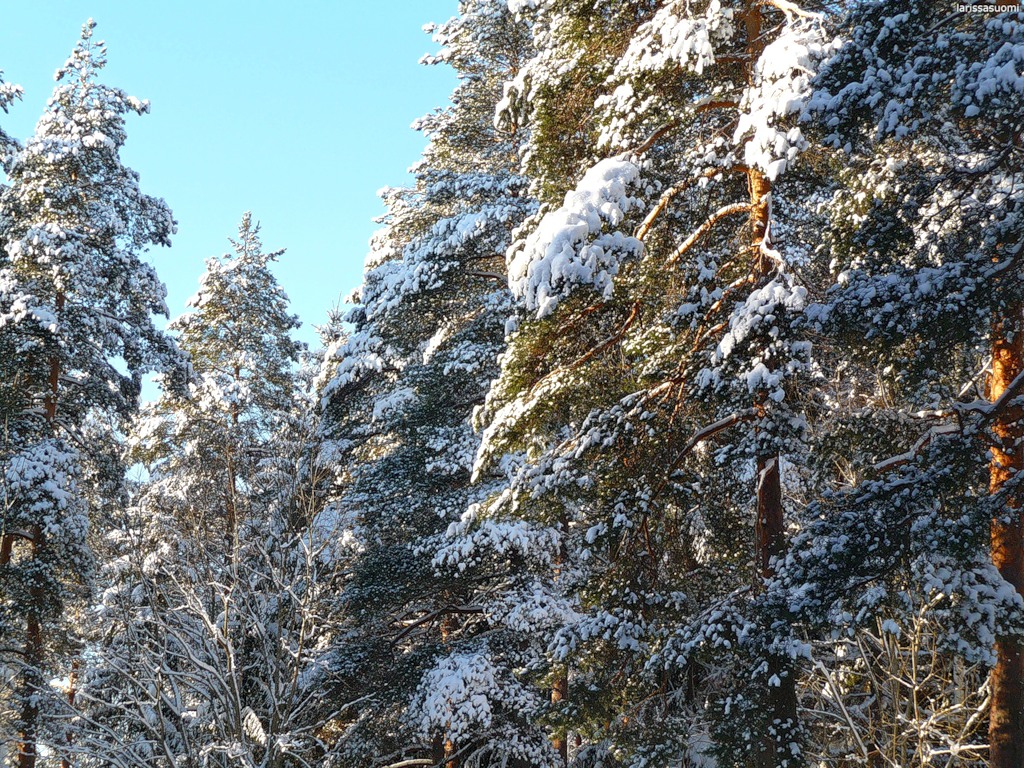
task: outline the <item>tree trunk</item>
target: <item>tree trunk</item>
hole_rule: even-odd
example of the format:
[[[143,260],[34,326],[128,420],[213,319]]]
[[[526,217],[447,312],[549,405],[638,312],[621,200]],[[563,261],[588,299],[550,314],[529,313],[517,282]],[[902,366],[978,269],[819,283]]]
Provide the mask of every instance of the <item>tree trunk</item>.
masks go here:
[[[238,428],[240,421],[239,405],[235,401],[230,408],[230,415],[232,426],[234,431],[226,459],[227,459],[228,486],[226,490],[226,536],[230,560],[234,560],[237,539],[238,521],[237,498],[237,471],[234,452],[234,443],[238,438]],[[236,385],[241,386],[242,377],[240,366],[236,363],[233,367],[233,374]]]
[[[79,660],[76,658],[72,663],[69,678],[69,683],[67,695],[67,699],[70,710],[74,710],[77,688],[77,683],[79,667]],[[61,762],[61,768],[73,768],[73,762],[71,748],[73,742],[73,738],[70,729],[66,735],[66,742],[68,749]]]
[[[449,740],[445,742],[444,749],[444,768],[458,768],[459,764],[458,760],[455,756],[456,749],[454,743]]]
[[[445,741],[443,736],[439,734],[433,737],[431,748],[431,754],[430,759],[433,760],[435,765],[440,765],[444,759],[445,755]]]
[[[229,453],[227,460],[227,486],[225,490],[225,539],[227,547],[227,560],[229,564],[234,560],[236,548],[237,526],[237,508],[236,504],[237,490],[236,472],[232,455]]]
[[[768,716],[768,723],[758,764],[759,768],[769,768],[780,764],[781,760],[791,756],[789,745],[790,737],[798,722],[798,706],[793,665],[790,658],[778,654],[770,654],[767,659],[768,690],[765,702]],[[765,581],[775,575],[770,559],[783,555],[785,543],[781,480],[778,455],[759,457],[757,461],[757,516],[755,532],[759,577]]]
[[[556,705],[562,701],[568,700],[568,682],[567,671],[564,667],[558,671],[552,687],[551,698],[551,702]],[[566,734],[563,730],[558,730],[552,740],[552,744],[559,757],[560,765],[567,765],[568,759],[568,745]]]
[[[29,604],[27,608],[25,658],[26,667],[24,691],[25,697],[22,705],[21,724],[18,746],[18,768],[34,768],[36,763],[39,713],[37,698],[43,684],[41,667],[44,653],[44,643],[41,622],[42,609],[45,597],[42,586],[34,583],[29,589]],[[61,371],[60,355],[55,353],[50,359],[46,394],[44,398],[44,414],[50,433],[55,435]],[[35,560],[39,558],[44,545],[42,528],[38,525],[32,525],[30,559]],[[58,290],[55,299],[55,308],[59,317],[65,305],[65,295]]]
[[[39,713],[37,698],[42,688],[43,682],[41,668],[44,647],[41,622],[41,610],[44,597],[42,587],[34,585],[29,588],[29,603],[27,607],[25,657],[26,670],[22,688],[22,705],[18,749],[17,768],[34,768],[36,763]],[[32,528],[31,555],[33,559],[38,558],[42,531],[37,525]]]
[[[756,457],[757,479],[755,538],[760,580],[768,580],[774,575],[771,559],[783,555],[785,546],[784,514],[780,465],[780,457],[776,451]],[[780,764],[781,760],[790,758],[789,737],[797,725],[798,711],[793,662],[786,656],[771,654],[768,659],[768,689],[766,699],[768,722],[759,762],[766,768]],[[768,244],[771,208],[771,180],[759,169],[751,166],[747,171],[750,202],[750,244],[753,274],[759,278],[767,277],[774,267],[764,251]],[[751,86],[755,81],[754,66],[764,51],[761,8],[758,2],[747,2],[744,12],[748,59],[747,81]]]
[[[1024,660],[1022,644],[1015,639],[1001,638],[996,643],[997,662],[990,676],[991,698],[989,736],[990,744],[989,764],[994,768],[1021,768],[1024,764]],[[993,562],[1003,577],[1020,594],[1024,595],[1024,519],[1019,499],[1011,498],[1006,503],[1003,516],[993,519],[991,527],[991,553]],[[1024,307],[1016,306],[1011,314],[1012,322],[995,326],[989,396],[993,401],[999,398],[1011,383],[1024,369],[1024,335],[1020,326]],[[997,418],[993,430],[1000,443],[993,449],[990,467],[990,493],[997,493],[1024,465],[1024,453],[1021,442],[1024,431],[1024,409],[1013,407]]]
[[[458,759],[454,756],[457,751],[456,743],[442,735],[435,739],[435,762],[446,768],[458,768]],[[456,620],[453,614],[447,614],[442,620],[439,627],[443,645],[448,646],[450,635],[456,627]]]
[[[771,558],[781,556],[784,551],[785,540],[784,535],[781,478],[778,456],[773,455],[759,457],[757,461],[757,518],[755,528],[756,545],[760,574],[763,579],[768,579],[775,575],[771,564]]]
[[[431,758],[435,764],[444,768],[458,768],[458,759],[454,757],[456,749],[452,741],[446,739],[441,734],[435,736],[432,742],[431,753]]]
[[[569,692],[568,683],[568,665],[556,667],[551,694],[551,703],[557,707],[559,702],[567,701]],[[559,757],[559,764],[565,766],[568,762],[568,745],[566,732],[558,728],[552,738],[552,745]],[[553,581],[557,584],[561,576],[564,558],[564,548],[560,542],[555,556]],[[563,514],[560,518],[560,529],[563,534],[568,530],[568,518]]]

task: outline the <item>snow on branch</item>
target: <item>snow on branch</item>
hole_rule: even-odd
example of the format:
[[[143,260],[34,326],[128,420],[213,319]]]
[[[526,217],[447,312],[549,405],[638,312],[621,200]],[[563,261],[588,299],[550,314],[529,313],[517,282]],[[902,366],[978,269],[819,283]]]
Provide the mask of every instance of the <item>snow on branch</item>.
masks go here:
[[[600,292],[606,300],[612,296],[613,280],[625,260],[640,256],[644,245],[636,238],[613,229],[623,222],[626,214],[639,206],[638,202],[627,193],[627,187],[639,177],[639,168],[634,163],[619,159],[604,159],[588,170],[575,189],[567,194],[562,206],[546,215],[518,251],[509,253],[509,285],[514,295],[539,319],[551,314],[560,303],[579,287],[587,287]]]
[[[797,17],[808,19],[820,20],[821,15],[817,13],[806,11],[788,0],[764,0],[765,4],[776,8],[784,13],[789,20],[793,20]]]
[[[875,464],[872,468],[878,472],[884,472],[906,464],[913,460],[917,455],[935,439],[942,436],[961,432],[958,424],[946,424],[931,428],[915,442],[913,446],[905,452],[888,458]]]
[[[424,675],[410,710],[410,717],[423,737],[428,738],[439,732],[452,743],[472,745],[472,735],[490,728],[502,709],[523,710],[538,706],[537,694],[521,684],[506,670],[501,668],[486,649],[476,652],[456,653],[440,660]]]
[[[818,66],[837,46],[836,41],[830,41],[818,15],[801,12],[801,20],[786,24],[776,39],[766,47],[754,66],[755,84],[746,90],[740,103],[739,119],[734,136],[735,143],[743,148],[746,165],[762,168],[770,180],[774,181],[808,144],[798,127],[786,128],[778,123],[788,116],[801,113],[812,95],[811,81]],[[785,0],[778,0],[776,7],[797,8]]]
[[[699,75],[716,61],[715,44],[729,39],[733,32],[733,9],[723,9],[719,0],[712,0],[703,14],[694,17],[689,14],[689,3],[678,2],[668,4],[638,30],[619,66],[620,71],[650,71],[660,69],[670,63],[675,63]]]

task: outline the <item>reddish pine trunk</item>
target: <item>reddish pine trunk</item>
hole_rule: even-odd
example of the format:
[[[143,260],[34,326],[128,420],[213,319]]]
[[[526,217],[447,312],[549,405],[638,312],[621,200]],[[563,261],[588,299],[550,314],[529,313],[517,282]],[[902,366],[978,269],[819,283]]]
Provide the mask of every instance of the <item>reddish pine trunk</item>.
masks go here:
[[[556,705],[562,701],[568,700],[568,680],[566,672],[562,670],[558,674],[553,684],[551,696],[551,702]],[[559,757],[561,765],[566,765],[568,761],[568,743],[564,731],[559,731],[552,740],[552,744]]]
[[[458,759],[454,757],[456,750],[452,741],[449,740],[445,742],[444,755],[445,762],[444,763],[444,768],[458,768],[459,764]]]
[[[432,744],[431,757],[435,764],[444,768],[458,768],[458,759],[454,757],[456,750],[454,743],[450,740],[446,740],[441,734],[434,737]]]
[[[73,710],[75,702],[77,690],[76,690],[79,666],[79,662],[76,658],[72,663],[69,679],[69,684],[67,698],[70,710]],[[73,768],[73,762],[70,748],[72,745],[72,736],[70,732],[66,735],[66,742],[69,748],[65,756],[61,762],[61,768]]]
[[[789,756],[788,735],[797,724],[798,706],[793,665],[788,656],[772,655],[767,659],[769,684],[765,701],[770,728],[764,735],[763,751],[758,762],[759,768],[768,768],[779,764],[781,758]],[[781,478],[778,455],[757,458],[757,516],[755,534],[760,577],[766,580],[775,575],[770,559],[783,555],[785,544]]]
[[[36,701],[37,694],[42,685],[40,670],[43,654],[43,637],[40,616],[44,594],[40,586],[30,586],[26,636],[25,659],[27,668],[23,694],[24,698],[21,715],[21,727],[18,744],[18,768],[35,768],[37,753],[37,742],[39,711]],[[32,558],[38,557],[42,533],[38,526],[34,526],[32,532]]]
[[[757,516],[755,533],[758,561],[762,578],[768,579],[775,575],[770,563],[771,558],[781,556],[784,551],[785,540],[784,535],[781,478],[778,456],[764,456],[757,459]]]
[[[990,743],[989,765],[993,768],[1021,768],[1024,764],[1024,659],[1020,641],[1004,638],[996,642],[997,662],[990,676],[991,697],[989,739]],[[991,529],[991,552],[993,562],[1003,576],[1020,594],[1024,595],[1024,547],[1022,510],[1018,498],[1007,501],[1004,518],[993,519]],[[995,493],[1024,466],[1021,440],[1024,435],[1024,408],[1009,408],[995,423],[993,430],[1000,444],[993,449],[990,467],[990,492]],[[998,399],[1012,382],[1024,369],[1024,338],[1018,326],[1024,308],[1017,307],[1012,314],[1015,322],[1011,329],[1000,325],[995,328],[989,394],[992,400]]]
[[[18,745],[18,768],[36,768],[39,710],[36,701],[37,690],[42,684],[41,668],[44,652],[44,643],[41,622],[41,614],[45,596],[40,585],[32,585],[29,590],[29,604],[27,608],[25,660],[27,667],[27,682],[21,716],[21,728]],[[60,357],[56,354],[50,359],[47,391],[44,400],[44,414],[51,433],[55,433],[61,371]],[[31,559],[37,559],[44,545],[42,528],[33,524],[31,531]],[[55,308],[59,316],[65,305],[65,296],[61,291],[56,294]]]
[[[775,574],[770,559],[783,555],[785,544],[784,516],[779,454],[771,453],[757,457],[757,515],[755,527],[756,555],[761,579],[767,580]],[[759,762],[765,768],[779,764],[781,758],[790,757],[788,739],[790,729],[796,726],[798,709],[793,666],[789,657],[773,655],[767,659],[769,684],[765,703],[769,721]],[[771,182],[759,168],[751,167],[747,171],[750,200],[751,251],[753,273],[760,278],[769,275],[773,267],[764,252],[765,240],[769,233],[771,197]],[[754,84],[754,67],[764,50],[761,9],[757,2],[747,2],[744,14],[748,59],[748,83]]]

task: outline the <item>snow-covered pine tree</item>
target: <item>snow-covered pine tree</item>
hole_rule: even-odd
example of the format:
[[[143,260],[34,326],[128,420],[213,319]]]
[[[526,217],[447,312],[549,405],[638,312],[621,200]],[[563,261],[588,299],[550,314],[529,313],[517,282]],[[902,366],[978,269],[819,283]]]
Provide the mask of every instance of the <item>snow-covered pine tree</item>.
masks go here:
[[[90,665],[74,706],[66,709],[75,718],[72,751],[82,768],[114,765],[138,768],[175,768],[180,765],[237,766],[255,768],[334,764],[341,746],[329,726],[347,706],[333,698],[337,685],[331,674],[330,642],[341,629],[332,602],[340,583],[331,541],[316,529],[318,506],[309,491],[315,480],[301,474],[307,464],[300,460],[291,464],[293,480],[263,512],[260,524],[243,523],[238,534],[236,562],[228,572],[210,567],[211,552],[169,539],[166,520],[151,521],[137,510],[117,532],[111,547],[118,554],[104,565],[105,591],[97,614],[103,626],[90,652]]]
[[[20,409],[16,375],[12,365],[10,370],[4,369],[4,375],[0,377],[0,419],[6,425],[11,418],[16,416]],[[18,142],[13,139],[0,126],[0,166],[6,171],[15,151],[19,148]],[[21,96],[22,90],[18,85],[6,83],[0,69],[0,107],[6,114],[12,102]],[[0,334],[0,360],[9,362],[15,360],[18,344],[14,334]],[[6,528],[0,532],[0,549],[12,546],[14,540],[6,539]],[[0,232],[4,231],[5,227],[2,217],[0,220]],[[4,241],[0,241],[0,254],[4,251]],[[0,188],[0,194],[7,189],[3,184]],[[0,217],[4,215],[0,207]]]
[[[19,85],[6,82],[3,77],[3,70],[0,70],[0,107],[6,115],[11,104],[22,96],[22,89]],[[5,170],[14,150],[18,148],[18,143],[0,127],[0,160]]]
[[[248,212],[242,216],[232,254],[209,259],[197,293],[188,301],[191,310],[170,324],[183,351],[189,355],[194,373],[186,394],[168,386],[158,402],[148,407],[135,430],[133,457],[149,466],[154,477],[144,493],[159,508],[175,508],[174,516],[195,540],[221,541],[220,550],[229,554],[241,525],[246,522],[264,490],[260,488],[259,472],[262,459],[273,454],[272,436],[287,424],[297,405],[296,368],[303,345],[290,336],[300,321],[288,311],[288,300],[270,268],[285,251],[264,252],[259,236],[259,226]]]
[[[509,253],[510,284],[519,301],[515,331],[487,405],[478,474],[501,466],[508,474],[507,486],[465,517],[447,555],[457,563],[486,548],[514,551],[526,589],[518,614],[561,621],[550,638],[551,683],[557,692],[560,666],[586,695],[560,708],[586,744],[576,754],[582,763],[618,759],[644,764],[716,752],[726,764],[795,765],[801,761],[793,658],[801,646],[755,602],[784,547],[782,465],[802,459],[804,421],[798,383],[808,378],[810,345],[800,332],[805,302],[814,173],[791,168],[805,141],[787,118],[809,93],[809,73],[828,48],[822,17],[788,3],[608,3],[516,2],[531,22],[538,54],[509,85],[503,117],[532,127],[525,157],[546,190],[567,191],[561,206],[551,200]],[[581,146],[575,167],[560,165],[550,129],[569,108],[577,111],[568,129]]]
[[[56,691],[47,681],[67,674],[72,649],[66,648],[68,607],[83,598],[93,566],[86,540],[89,518],[83,467],[114,438],[109,428],[85,434],[91,414],[104,413],[104,424],[135,410],[142,373],[177,361],[172,343],[152,324],[152,314],[166,314],[163,286],[139,254],[150,244],[167,245],[175,224],[165,202],[140,193],[137,174],[120,163],[119,152],[125,141],[125,114],[146,112],[149,105],[97,81],[106,60],[105,45],[92,39],[94,23],[89,20],[70,58],[57,72],[58,84],[31,140],[8,160],[9,185],[0,198],[3,250],[0,263],[0,345],[14,353],[4,358],[5,418],[0,454],[4,522],[0,550],[4,621],[3,666],[15,673],[16,689],[4,697],[4,743],[10,745],[8,760],[22,768],[34,767],[42,742],[58,753],[64,742],[47,714]]]
[[[552,208],[579,169],[587,167],[593,156],[593,104],[610,62],[635,24],[644,4],[621,3],[598,10],[594,4],[511,3],[511,7],[531,29],[535,54],[507,81],[496,119],[499,126],[521,137],[521,167],[533,193]],[[545,647],[553,642],[553,633],[573,617],[573,604],[563,596],[572,593],[576,566],[558,534],[565,515],[526,493],[529,514],[520,511],[518,501],[501,492],[526,456],[510,454],[491,465],[478,460],[476,474],[483,497],[450,532],[451,539],[438,555],[440,564],[475,574],[486,587],[481,600],[488,615],[508,632]],[[525,672],[524,679],[544,691],[551,704],[536,714],[552,735],[554,763],[563,765],[568,758],[567,707],[573,707],[565,660],[540,657]],[[596,335],[605,330],[605,323],[581,317],[582,322],[552,323],[550,335],[520,339],[526,374],[514,383],[527,386],[548,371],[551,359],[571,359],[581,333]],[[579,675],[574,685],[590,690],[582,711],[596,722],[607,721],[606,701]],[[512,505],[504,514],[480,515],[481,505],[489,496]],[[529,418],[531,408],[552,407],[546,390],[515,415]],[[559,417],[542,412],[540,418],[553,421],[573,411],[570,403],[556,402]],[[594,663],[616,669],[618,660],[606,654]],[[614,391],[614,380],[608,376],[598,384],[601,391]],[[529,232],[538,222],[531,220],[520,231]],[[567,223],[584,224],[586,214]],[[557,246],[550,251],[556,261],[560,259]],[[602,201],[595,200],[593,215]]]
[[[79,752],[96,763],[113,754],[125,765],[171,765],[214,759],[216,764],[279,765],[326,760],[333,744],[319,733],[331,716],[330,688],[322,658],[335,624],[327,596],[337,589],[335,562],[324,536],[314,530],[317,482],[306,474],[310,422],[298,413],[310,405],[298,394],[296,365],[303,345],[290,337],[298,323],[270,267],[284,251],[264,252],[256,223],[245,213],[231,255],[210,259],[189,313],[171,323],[192,363],[192,377],[184,392],[169,388],[143,415],[131,436],[132,458],[144,464],[149,472],[120,528],[112,533],[114,555],[104,572],[109,581],[99,613],[102,620],[89,679],[81,694]]]
[[[535,208],[514,168],[518,138],[494,127],[493,116],[505,80],[517,72],[529,38],[499,0],[462,1],[459,16],[431,30],[443,50],[426,63],[451,65],[461,77],[450,106],[423,118],[418,125],[430,138],[412,188],[387,190],[385,228],[374,238],[356,308],[347,315],[353,329],[328,355],[329,380],[323,390],[323,433],[329,440],[324,460],[337,469],[337,482],[327,514],[350,525],[352,577],[342,597],[353,628],[338,650],[350,673],[349,697],[367,697],[344,723],[352,761],[376,765],[409,760],[456,765],[508,764],[542,766],[553,754],[542,730],[531,725],[528,715],[542,702],[513,675],[531,646],[518,638],[513,644],[476,602],[480,572],[439,569],[432,558],[443,533],[483,491],[470,487],[470,471],[477,443],[469,420],[495,373],[509,307],[502,260],[513,228]]]
[[[849,729],[844,738],[859,752],[876,750],[903,765],[939,754],[959,755],[965,765],[980,765],[985,758],[984,737],[965,738],[989,717],[988,764],[1002,768],[1024,762],[1024,662],[1020,659],[1024,579],[1020,490],[1022,419],[1022,297],[1021,116],[1024,112],[1024,17],[1020,13],[978,14],[932,2],[856,4],[846,44],[821,74],[811,104],[821,138],[843,152],[843,184],[830,204],[833,286],[826,301],[812,311],[827,337],[843,347],[848,361],[872,372],[878,383],[861,390],[862,407],[845,422],[846,446],[836,451],[849,468],[846,486],[808,510],[817,521],[802,531],[782,571],[794,610],[824,629],[851,637],[855,653],[837,665],[836,678],[870,701],[883,702],[892,697],[856,634],[866,628],[891,641],[927,621],[933,647],[954,654],[945,668],[910,677],[903,726],[912,738],[874,747]],[[962,672],[975,664],[991,665],[989,713],[980,677]],[[918,666],[921,652],[913,648],[907,661]],[[953,677],[952,691],[936,684]]]

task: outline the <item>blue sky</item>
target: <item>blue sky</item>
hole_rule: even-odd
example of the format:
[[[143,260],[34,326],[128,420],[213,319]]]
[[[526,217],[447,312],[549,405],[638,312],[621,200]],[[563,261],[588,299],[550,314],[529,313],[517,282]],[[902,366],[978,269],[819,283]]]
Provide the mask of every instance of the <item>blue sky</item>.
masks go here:
[[[424,145],[423,137],[408,127],[415,118],[446,103],[456,81],[451,69],[418,65],[421,56],[437,48],[421,27],[456,14],[457,0],[302,0],[297,3],[266,0],[177,0],[173,2],[134,0],[1,0],[4,13],[0,33],[0,66],[7,81],[23,85],[25,98],[0,119],[8,133],[23,139],[30,135],[53,87],[53,73],[68,56],[87,18],[97,20],[96,37],[107,42],[109,62],[103,80],[153,104],[151,114],[130,118],[123,160],[140,173],[143,191],[167,199],[179,224],[173,246],[149,254],[168,287],[168,304],[173,318],[195,290],[206,257],[226,252],[243,211],[250,209],[262,225],[262,239],[267,249],[288,248],[276,271],[304,325],[300,335],[310,345],[316,338],[311,325],[322,322],[328,309],[359,283],[368,240],[383,209],[375,191],[409,182],[406,169],[416,161]]]

